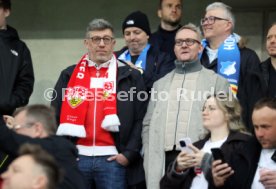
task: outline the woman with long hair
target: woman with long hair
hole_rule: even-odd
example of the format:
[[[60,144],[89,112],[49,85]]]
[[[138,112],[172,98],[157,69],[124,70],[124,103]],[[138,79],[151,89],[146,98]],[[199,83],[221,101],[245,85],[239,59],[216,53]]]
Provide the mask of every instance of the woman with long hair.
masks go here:
[[[209,96],[206,101],[202,109],[203,127],[208,131],[204,138],[188,146],[193,152],[189,152],[185,150],[181,151],[174,162],[170,166],[164,177],[161,180],[160,185],[161,189],[169,189],[167,188],[180,189],[205,189],[210,188],[213,184],[211,176],[211,164],[213,160],[211,149],[216,148],[220,148],[224,157],[224,161],[229,162],[230,154],[242,148],[244,143],[251,137],[244,132],[245,128],[241,121],[241,109],[237,100],[231,96],[220,94],[222,95]],[[228,174],[233,174],[233,170],[229,169]]]

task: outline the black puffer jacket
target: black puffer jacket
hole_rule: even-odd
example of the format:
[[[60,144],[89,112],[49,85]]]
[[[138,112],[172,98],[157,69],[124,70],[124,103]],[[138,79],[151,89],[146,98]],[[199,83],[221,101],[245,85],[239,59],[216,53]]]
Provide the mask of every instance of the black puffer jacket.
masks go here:
[[[31,57],[30,52],[28,48],[25,43],[20,40],[16,30],[8,25],[6,30],[0,30],[0,84],[1,88],[0,93],[0,114],[6,114],[11,115],[17,107],[23,106],[27,104],[31,95],[33,90],[34,80],[34,75]]]

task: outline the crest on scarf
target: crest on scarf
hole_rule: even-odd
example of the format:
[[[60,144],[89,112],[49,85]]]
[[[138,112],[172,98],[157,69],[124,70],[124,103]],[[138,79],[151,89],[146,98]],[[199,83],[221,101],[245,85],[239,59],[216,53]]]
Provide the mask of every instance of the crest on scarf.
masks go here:
[[[66,96],[67,94],[67,101],[69,105],[73,108],[75,108],[82,104],[86,99],[87,89],[83,87],[79,86],[74,86],[76,87],[70,88],[65,89],[67,90]]]
[[[110,93],[112,93],[114,86],[114,82],[112,81],[108,81],[110,82],[105,82],[104,85],[104,89],[103,98],[106,99],[109,97]]]
[[[221,73],[228,76],[236,73],[236,69],[235,67],[236,63],[235,61],[231,62],[233,61],[227,61],[225,62],[221,62],[221,66],[220,71]]]

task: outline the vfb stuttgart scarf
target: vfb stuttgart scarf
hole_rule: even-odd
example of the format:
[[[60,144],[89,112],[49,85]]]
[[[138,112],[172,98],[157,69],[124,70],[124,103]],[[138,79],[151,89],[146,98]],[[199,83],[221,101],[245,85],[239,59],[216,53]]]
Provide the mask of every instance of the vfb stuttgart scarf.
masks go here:
[[[72,74],[66,89],[63,98],[60,120],[60,124],[57,131],[57,135],[66,135],[85,138],[86,137],[85,124],[86,115],[89,101],[91,97],[96,98],[96,100],[103,100],[104,106],[104,118],[102,122],[101,127],[107,131],[118,132],[120,123],[117,115],[116,100],[116,88],[117,66],[117,61],[114,55],[112,57],[109,64],[108,69],[105,75],[103,82],[99,84],[98,88],[103,88],[102,92],[101,99],[98,98],[97,94],[93,94],[90,88],[90,83],[91,78],[88,69],[88,54],[85,54],[78,63],[75,68]]]

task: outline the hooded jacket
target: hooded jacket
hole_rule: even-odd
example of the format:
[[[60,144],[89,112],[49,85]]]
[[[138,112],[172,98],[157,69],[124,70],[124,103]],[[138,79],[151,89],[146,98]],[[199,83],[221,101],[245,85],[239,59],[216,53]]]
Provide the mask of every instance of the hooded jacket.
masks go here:
[[[28,48],[25,43],[20,40],[17,31],[13,28],[8,25],[6,30],[0,30],[0,84],[1,88],[0,93],[0,114],[6,114],[11,115],[17,107],[23,106],[27,104],[31,95],[33,90],[34,80],[34,75],[31,57],[30,52]]]

